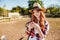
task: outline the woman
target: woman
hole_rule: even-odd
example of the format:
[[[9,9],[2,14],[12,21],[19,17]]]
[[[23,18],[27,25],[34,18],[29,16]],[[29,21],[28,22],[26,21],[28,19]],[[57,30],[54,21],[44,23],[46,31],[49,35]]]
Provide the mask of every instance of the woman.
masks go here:
[[[40,5],[38,4],[40,3],[34,3],[33,8],[31,11],[32,15],[31,21],[30,21],[26,24],[27,30],[26,28],[26,32],[28,35],[28,40],[45,40],[45,36],[47,32],[48,28],[48,24],[45,18],[45,15],[43,10],[45,9],[42,9]]]

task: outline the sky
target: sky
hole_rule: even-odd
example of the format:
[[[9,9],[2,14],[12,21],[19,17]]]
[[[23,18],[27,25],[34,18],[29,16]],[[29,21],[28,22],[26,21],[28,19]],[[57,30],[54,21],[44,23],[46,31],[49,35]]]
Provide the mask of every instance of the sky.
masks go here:
[[[4,5],[6,5],[5,8],[10,10],[14,7],[19,5],[19,6],[28,8],[28,0],[0,0],[0,7],[4,7]],[[50,5],[52,4],[56,4],[60,5],[60,0],[42,0],[44,4],[45,9],[46,8]]]

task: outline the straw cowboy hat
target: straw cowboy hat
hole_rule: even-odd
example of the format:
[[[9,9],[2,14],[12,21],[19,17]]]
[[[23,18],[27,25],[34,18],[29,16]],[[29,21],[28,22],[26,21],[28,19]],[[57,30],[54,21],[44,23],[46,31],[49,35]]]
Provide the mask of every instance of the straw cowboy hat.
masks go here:
[[[33,8],[28,11],[32,13],[32,10],[36,9],[44,12],[46,11],[46,9],[41,7],[42,6],[38,3],[34,3],[33,6]]]

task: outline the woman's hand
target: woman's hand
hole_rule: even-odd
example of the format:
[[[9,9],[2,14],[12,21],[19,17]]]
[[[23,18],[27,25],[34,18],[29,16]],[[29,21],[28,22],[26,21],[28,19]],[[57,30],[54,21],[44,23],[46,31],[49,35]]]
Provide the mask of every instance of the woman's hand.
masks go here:
[[[30,22],[29,25],[29,30],[30,32],[33,27],[34,29],[34,25],[33,22]]]
[[[35,28],[38,24],[37,24],[33,22],[30,23],[31,28]]]
[[[29,29],[31,30],[33,28],[37,28],[39,25],[33,22],[29,23]],[[39,28],[40,28],[40,27],[39,26]]]
[[[36,29],[37,29],[41,38],[44,38],[44,34],[43,34],[39,25],[33,22],[32,26]]]

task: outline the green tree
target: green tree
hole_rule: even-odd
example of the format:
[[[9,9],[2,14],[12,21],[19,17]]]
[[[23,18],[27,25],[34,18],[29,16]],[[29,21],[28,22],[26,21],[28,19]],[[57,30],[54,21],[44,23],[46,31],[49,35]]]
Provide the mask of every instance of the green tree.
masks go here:
[[[47,8],[47,12],[49,15],[50,13],[52,17],[60,17],[60,8],[59,8],[55,6]]]
[[[19,6],[15,6],[17,7],[13,7],[11,11],[12,12],[21,12],[21,7]]]
[[[28,15],[28,11],[27,8],[21,8],[21,15]]]
[[[4,9],[0,8],[0,16],[4,15],[3,14],[3,10]]]
[[[7,16],[8,16],[8,14],[9,10],[5,9],[0,7],[0,16],[4,16],[2,17]]]
[[[29,0],[28,3],[29,9],[33,8],[33,4],[36,2],[38,2],[43,8],[43,2],[40,0]]]

